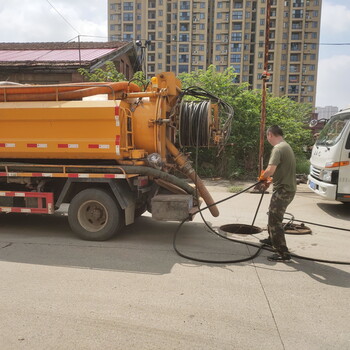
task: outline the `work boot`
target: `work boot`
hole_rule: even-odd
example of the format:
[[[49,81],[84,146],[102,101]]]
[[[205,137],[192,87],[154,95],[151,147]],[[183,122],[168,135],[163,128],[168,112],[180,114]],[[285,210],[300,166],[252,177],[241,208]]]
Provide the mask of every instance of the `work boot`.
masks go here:
[[[272,255],[267,258],[269,261],[280,262],[290,262],[291,260],[291,256],[289,252],[285,252],[281,253],[276,253]]]
[[[272,242],[270,238],[270,237],[267,238],[259,240],[260,242],[261,243],[265,245],[271,246],[272,248]]]

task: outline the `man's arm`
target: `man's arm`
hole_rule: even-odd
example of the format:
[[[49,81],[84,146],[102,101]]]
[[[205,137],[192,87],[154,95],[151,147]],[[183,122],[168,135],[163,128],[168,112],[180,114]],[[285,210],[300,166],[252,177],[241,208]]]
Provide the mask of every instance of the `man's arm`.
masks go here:
[[[276,165],[270,164],[269,164],[265,170],[263,174],[263,178],[266,179],[274,174],[277,167]]]

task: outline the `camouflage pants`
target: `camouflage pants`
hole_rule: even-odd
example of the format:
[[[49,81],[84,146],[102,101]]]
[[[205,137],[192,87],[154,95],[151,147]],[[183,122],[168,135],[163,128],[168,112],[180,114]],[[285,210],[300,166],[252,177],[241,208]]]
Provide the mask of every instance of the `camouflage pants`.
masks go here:
[[[295,192],[289,192],[282,188],[274,191],[272,195],[269,208],[268,225],[268,230],[271,241],[273,246],[277,252],[282,253],[287,252],[288,250],[286,243],[284,231],[282,223],[284,215],[288,206],[291,202],[295,196]]]

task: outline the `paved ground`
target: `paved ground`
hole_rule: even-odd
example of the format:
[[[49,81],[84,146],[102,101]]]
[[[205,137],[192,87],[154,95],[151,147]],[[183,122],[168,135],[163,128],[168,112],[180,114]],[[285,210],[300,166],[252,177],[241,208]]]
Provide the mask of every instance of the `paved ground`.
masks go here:
[[[52,217],[0,215],[0,316],[0,349],[230,349],[350,349],[349,327],[350,267],[298,260],[288,264],[268,262],[266,251],[252,262],[225,265],[196,263],[177,256],[172,249],[172,237],[177,223],[158,223],[145,216],[112,241],[99,243],[79,241],[71,232],[65,216]],[[223,240],[211,235],[197,217],[195,222],[185,224],[179,235],[179,248],[187,254],[208,259],[232,259],[244,257],[253,252],[252,248]],[[294,253],[326,259],[350,260],[350,233],[319,227],[312,227],[313,235],[287,237],[290,248]],[[350,228],[350,210],[345,205],[322,201],[302,185],[288,211],[299,219]],[[251,224],[260,195],[247,193],[220,205],[220,218],[213,218],[206,214],[209,223],[215,227],[232,223]],[[266,213],[270,194],[264,197],[255,225],[262,227],[266,225]],[[209,186],[214,198],[218,200],[229,195],[224,186]],[[267,232],[240,238],[255,242]]]

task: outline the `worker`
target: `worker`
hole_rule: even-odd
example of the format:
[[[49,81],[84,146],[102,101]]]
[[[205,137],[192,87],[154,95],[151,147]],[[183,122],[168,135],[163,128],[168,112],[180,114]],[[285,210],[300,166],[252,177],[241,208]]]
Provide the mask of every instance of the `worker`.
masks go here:
[[[273,147],[267,167],[262,173],[259,178],[262,187],[266,189],[269,185],[272,176],[273,191],[269,207],[268,220],[268,226],[269,238],[261,240],[262,243],[272,246],[277,252],[267,259],[273,261],[289,261],[291,257],[286,243],[284,230],[282,222],[287,207],[292,201],[296,192],[296,163],[294,153],[290,145],[284,139],[282,130],[278,125],[273,125],[267,129],[267,140]]]

